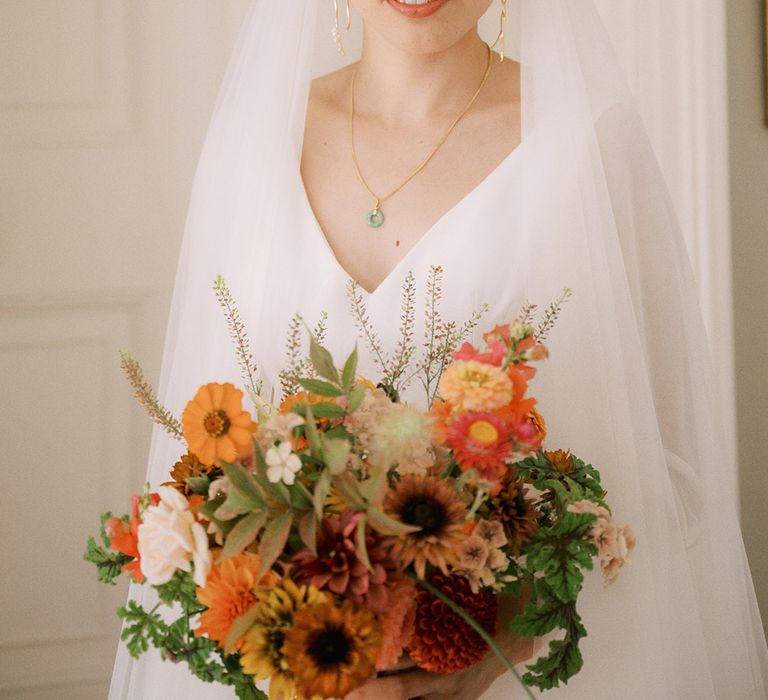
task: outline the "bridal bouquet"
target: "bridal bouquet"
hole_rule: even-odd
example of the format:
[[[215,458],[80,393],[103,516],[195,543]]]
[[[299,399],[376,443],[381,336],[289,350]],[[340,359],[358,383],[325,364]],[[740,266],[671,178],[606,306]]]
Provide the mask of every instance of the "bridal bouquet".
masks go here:
[[[242,408],[246,394],[228,382],[202,385],[178,419],[158,402],[133,357],[123,354],[123,365],[140,401],[154,419],[185,445],[165,484],[134,498],[130,515],[102,517],[102,545],[91,537],[85,558],[96,565],[100,581],[112,582],[123,572],[155,592],[118,610],[124,621],[123,639],[134,657],[154,646],[171,662],[186,661],[193,675],[233,686],[240,698],[266,698],[255,683],[269,679],[269,698],[340,698],[407,654],[420,668],[442,674],[470,667],[492,649],[516,672],[495,642],[498,596],[531,592],[528,604],[510,625],[515,634],[537,636],[563,631],[521,679],[527,688],[549,689],[569,680],[583,665],[578,643],[587,633],[575,608],[585,573],[597,560],[607,581],[614,580],[634,545],[631,531],[613,522],[597,470],[567,451],[545,449],[546,426],[527,387],[536,372],[532,364],[548,357],[543,341],[568,293],[549,307],[535,329],[533,306],[524,308],[519,319],[485,333],[481,348],[466,342],[481,313],[462,326],[443,321],[439,313],[440,268],[432,269],[428,289],[426,336],[420,360],[413,340],[414,292],[410,275],[404,288],[402,340],[392,357],[383,352],[355,284],[349,286],[352,309],[384,379],[378,386],[359,376],[356,350],[339,366],[323,346],[324,320],[310,336],[309,358],[301,355],[302,320],[295,317],[288,340],[288,366],[281,375],[284,398],[278,407],[262,401],[245,330],[223,279],[214,288],[227,317],[255,415]],[[427,393],[427,409],[399,401],[402,389],[417,377]]]

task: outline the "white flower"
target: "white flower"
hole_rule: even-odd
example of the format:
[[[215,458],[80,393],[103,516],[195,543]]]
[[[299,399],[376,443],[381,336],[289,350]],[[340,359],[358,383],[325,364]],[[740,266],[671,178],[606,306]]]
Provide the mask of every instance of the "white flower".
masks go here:
[[[293,429],[304,424],[306,420],[299,415],[292,413],[286,414],[272,414],[269,419],[260,425],[258,434],[259,442],[264,450],[268,450],[276,442],[284,442],[290,440]]]
[[[202,525],[196,521],[185,497],[173,488],[161,486],[159,490],[160,502],[156,505],[149,506],[143,516],[143,521],[138,530],[138,548],[141,558],[141,569],[149,583],[153,585],[160,585],[169,582],[178,569],[189,573],[194,562],[194,581],[199,586],[204,586],[212,565],[212,557],[208,544],[208,537]]]
[[[275,447],[270,448],[267,452],[265,458],[268,466],[267,473],[267,477],[271,483],[277,483],[281,481],[290,486],[294,483],[296,473],[301,470],[302,464],[300,458],[292,452],[292,447],[290,442],[285,441],[280,443]]]

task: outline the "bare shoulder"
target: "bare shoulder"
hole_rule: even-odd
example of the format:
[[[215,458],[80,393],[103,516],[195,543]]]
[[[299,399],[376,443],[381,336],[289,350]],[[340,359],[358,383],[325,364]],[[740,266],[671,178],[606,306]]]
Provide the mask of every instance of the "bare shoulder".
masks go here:
[[[521,90],[521,68],[518,62],[508,58],[499,62],[498,55],[494,53],[492,68],[487,91],[487,97],[489,106],[497,108],[512,108],[519,106]]]
[[[316,78],[311,82],[308,107],[312,111],[320,111],[328,113],[344,111],[347,99],[352,72],[354,68],[354,64]]]

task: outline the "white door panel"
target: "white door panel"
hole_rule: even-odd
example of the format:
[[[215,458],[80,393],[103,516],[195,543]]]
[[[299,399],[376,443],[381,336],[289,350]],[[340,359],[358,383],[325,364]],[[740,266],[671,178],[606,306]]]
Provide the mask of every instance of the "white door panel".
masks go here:
[[[246,0],[0,0],[0,375],[4,486],[0,515],[4,572],[0,595],[0,698],[31,700],[104,698],[120,629],[114,610],[125,601],[126,586],[110,588],[98,583],[92,566],[81,561],[87,536],[95,533],[101,511],[128,511],[130,494],[140,491],[146,465],[149,425],[137,409],[119,370],[117,348],[129,348],[143,360],[149,376],[156,377],[177,253],[194,168],[223,67]]]

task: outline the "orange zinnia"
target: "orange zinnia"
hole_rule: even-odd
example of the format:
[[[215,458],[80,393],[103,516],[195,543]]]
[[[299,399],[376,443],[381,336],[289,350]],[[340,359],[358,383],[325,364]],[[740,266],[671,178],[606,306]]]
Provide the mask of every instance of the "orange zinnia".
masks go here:
[[[182,415],[182,428],[189,450],[204,464],[218,466],[219,461],[233,462],[239,457],[245,457],[251,454],[251,437],[257,428],[247,411],[242,410],[243,393],[231,384],[210,383],[201,387],[192,401],[188,403]]]
[[[260,586],[274,586],[276,582],[274,575],[269,573],[257,580],[260,561],[256,555],[240,553],[214,566],[206,581],[205,587],[196,589],[199,601],[208,608],[200,617],[199,624],[195,632],[197,636],[205,635],[223,647],[234,621],[249,610],[257,601],[257,592]],[[239,640],[237,647],[241,644]]]

